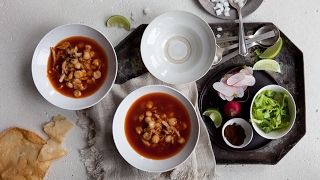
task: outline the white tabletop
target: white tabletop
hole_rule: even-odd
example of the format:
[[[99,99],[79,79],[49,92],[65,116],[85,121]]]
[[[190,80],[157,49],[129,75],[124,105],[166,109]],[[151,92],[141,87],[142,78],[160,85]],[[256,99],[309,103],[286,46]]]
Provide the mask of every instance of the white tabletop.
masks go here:
[[[68,1],[58,0],[44,0],[40,1],[30,0],[0,0],[0,85],[1,89],[0,98],[0,133],[10,127],[16,126],[34,131],[43,137],[47,138],[42,129],[52,116],[62,114],[76,124],[78,118],[75,112],[61,109],[52,105],[43,98],[37,90],[33,82],[31,72],[31,62],[33,53],[38,43],[44,35],[57,26],[69,23],[82,23],[93,27],[104,33],[115,46],[131,32],[121,28],[106,27],[105,22],[111,15],[120,14],[128,18],[133,17],[132,26],[136,27],[143,23],[149,23],[160,14],[173,10],[182,10],[194,13],[205,19],[208,23],[231,22],[216,18],[205,11],[196,0],[166,0],[162,1],[150,0],[92,0],[82,1],[72,0]],[[217,172],[222,179],[313,179],[320,176],[320,158],[319,154],[320,144],[319,137],[320,123],[319,119],[320,97],[319,69],[320,63],[318,55],[320,48],[320,38],[319,34],[320,24],[320,3],[316,0],[303,1],[295,0],[264,0],[261,6],[252,14],[244,18],[244,22],[272,22],[281,29],[304,54],[307,134],[275,165],[217,165]],[[86,146],[85,132],[76,125],[66,139],[63,145],[69,152],[67,156],[54,161],[45,179],[86,179],[86,171],[79,157],[79,150]],[[150,8],[147,14],[142,13],[144,8]]]

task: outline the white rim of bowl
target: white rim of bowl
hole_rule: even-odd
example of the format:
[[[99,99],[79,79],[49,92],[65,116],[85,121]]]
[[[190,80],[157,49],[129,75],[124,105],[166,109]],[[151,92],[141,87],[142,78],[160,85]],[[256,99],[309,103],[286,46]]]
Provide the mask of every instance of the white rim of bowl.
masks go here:
[[[253,118],[252,111],[252,109],[253,103],[258,94],[259,94],[264,90],[270,89],[270,87],[275,87],[280,89],[281,91],[286,92],[286,93],[289,97],[288,100],[290,104],[294,110],[295,113],[292,114],[294,114],[293,119],[288,128],[280,135],[276,135],[272,137],[265,133],[257,126],[255,122],[252,123],[253,129],[262,137],[268,139],[277,139],[282,137],[286,135],[292,128],[295,122],[296,116],[296,107],[293,96],[291,94],[287,89],[279,85],[271,84],[272,85],[267,85],[261,88],[255,95],[252,100],[250,108],[250,118]],[[274,132],[274,133],[278,131],[283,131],[281,130],[272,131]],[[280,91],[276,91],[277,93]],[[272,133],[271,131],[269,134]],[[290,108],[289,106],[288,108]]]
[[[222,135],[223,139],[227,145],[233,148],[237,148],[238,149],[246,147],[251,141],[253,137],[253,130],[250,123],[244,119],[242,118],[233,118],[229,120],[224,124],[224,125],[222,129]],[[232,125],[234,123],[239,124],[244,129],[246,137],[244,140],[244,143],[238,146],[234,145],[228,141],[224,134],[225,129],[228,125]]]
[[[113,86],[116,79],[117,72],[118,68],[118,63],[116,54],[115,50],[113,46],[109,40],[103,33],[96,29],[90,26],[82,24],[76,23],[68,23],[70,24],[65,24],[57,27],[48,32],[39,42],[35,49],[32,59],[31,67],[32,77],[36,87],[38,91],[47,101],[56,106],[63,109],[72,110],[79,110],[91,107],[98,103],[109,93]],[[109,75],[110,76],[114,76],[114,78],[110,81],[108,83],[110,87],[109,88],[100,98],[93,100],[89,100],[90,96],[83,98],[78,98],[80,99],[73,98],[66,96],[63,95],[58,92],[59,96],[64,97],[71,102],[68,104],[74,104],[74,107],[72,107],[66,106],[66,103],[62,102],[52,102],[45,94],[40,88],[42,82],[39,82],[39,81],[34,72],[35,72],[36,67],[35,63],[36,64],[35,60],[38,55],[39,47],[41,44],[45,42],[47,37],[55,33],[55,31],[59,30],[59,29],[67,27],[68,26],[81,26],[89,29],[92,30],[100,35],[105,38],[105,39],[108,43],[112,49],[107,49],[113,53],[109,54],[107,51],[106,54],[108,58],[108,71],[107,77],[105,81],[107,81]],[[112,69],[109,63],[109,59],[111,59],[111,54],[113,59],[115,60],[111,65],[116,67],[114,68],[116,69]],[[86,36],[84,35],[80,35],[76,34],[73,36]],[[54,91],[55,91],[51,84],[52,83],[49,83],[49,87],[50,85]],[[102,87],[96,92],[95,93],[99,92],[103,87],[103,84]],[[64,39],[61,39],[56,42],[58,42]],[[104,46],[101,47],[106,50]],[[110,73],[114,71],[113,75]],[[80,101],[86,103],[79,103]],[[70,36],[64,38],[67,38],[72,36],[72,35]]]
[[[202,77],[210,70],[214,60],[217,47],[216,46],[216,39],[214,33],[212,29],[206,21],[200,17],[190,12],[182,11],[178,10],[174,10],[166,13],[164,13],[155,18],[147,27],[144,32],[141,40],[141,44],[140,46],[142,59],[146,67],[151,74],[160,80],[167,83],[172,84],[183,84],[193,82],[201,78]],[[150,58],[143,53],[144,52],[148,52],[148,48],[147,50],[145,46],[143,46],[144,42],[147,42],[148,37],[146,37],[146,34],[150,34],[152,31],[151,25],[152,26],[157,23],[162,18],[167,16],[171,14],[177,14],[179,13],[183,17],[187,16],[191,16],[197,20],[200,24],[208,30],[206,31],[210,31],[208,39],[212,39],[212,49],[215,53],[212,53],[212,57],[208,57],[212,62],[207,66],[202,68],[202,73],[196,72],[192,72],[194,73],[192,76],[192,80],[186,80],[180,79],[180,82],[176,80],[178,78],[173,78],[169,80],[165,78],[161,75],[159,75],[152,71],[153,67],[144,62]],[[175,61],[177,62],[171,64],[180,64],[186,61],[184,58],[179,61]],[[180,76],[184,77],[186,75],[182,74],[179,74],[181,75],[177,74],[171,76]],[[190,56],[189,52],[187,52],[184,57],[186,57]],[[188,43],[183,43],[186,44],[186,45],[187,50],[189,46]],[[180,38],[185,38],[178,35],[175,37]],[[168,61],[172,62],[169,57]],[[166,72],[161,73],[162,74]],[[168,56],[167,54],[166,57]]]
[[[165,172],[173,169],[177,167],[186,161],[191,155],[194,152],[199,140],[200,132],[200,123],[195,109],[192,103],[187,97],[177,90],[169,86],[163,85],[148,85],[136,89],[129,94],[122,100],[117,109],[114,116],[112,127],[112,132],[114,141],[117,149],[122,157],[130,164],[138,169],[148,172]],[[117,123],[120,120],[116,120],[117,117],[120,116],[125,118],[126,113],[120,112],[120,110],[123,110],[123,106],[125,106],[129,103],[128,108],[130,108],[132,103],[130,102],[124,102],[127,97],[134,97],[134,100],[132,102],[134,102],[145,94],[139,96],[138,93],[142,90],[147,89],[150,88],[158,89],[147,93],[146,94],[158,92],[165,93],[160,89],[168,89],[173,92],[177,95],[183,97],[184,102],[183,104],[187,103],[193,110],[194,114],[189,114],[192,126],[189,139],[187,143],[183,149],[177,154],[168,159],[160,160],[155,160],[146,158],[137,153],[131,146],[127,141],[126,137],[119,139],[121,138],[118,133],[121,131],[120,133],[125,136],[124,128],[123,128],[125,119],[121,120],[121,124]],[[190,148],[190,146],[193,146],[191,151],[186,155],[181,155],[181,152],[186,148]],[[145,167],[150,167],[157,163],[161,166],[165,166],[165,168],[158,168],[148,169]],[[142,161],[146,165],[143,167],[137,167],[137,160]],[[130,153],[134,153],[138,159],[132,159],[135,158],[131,155],[124,154],[127,149]],[[173,158],[173,163],[170,167],[166,161],[166,160],[170,159]],[[191,137],[193,133],[197,133],[197,137]],[[178,161],[183,157],[184,161]],[[172,94],[166,93],[172,96]],[[192,119],[194,116],[195,120]]]

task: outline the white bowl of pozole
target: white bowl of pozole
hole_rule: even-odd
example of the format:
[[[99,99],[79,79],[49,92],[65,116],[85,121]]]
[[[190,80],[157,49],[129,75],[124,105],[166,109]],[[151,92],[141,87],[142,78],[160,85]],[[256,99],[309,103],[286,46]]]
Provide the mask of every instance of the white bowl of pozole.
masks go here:
[[[107,95],[114,83],[117,72],[117,58],[113,47],[107,38],[99,31],[91,27],[80,24],[66,24],[53,29],[42,38],[35,50],[32,61],[32,74],[35,85],[42,96],[48,101],[54,105],[64,109],[73,110],[77,110],[87,108],[96,104]]]
[[[117,148],[122,157],[131,165],[141,170],[149,172],[164,172],[172,169],[178,166],[188,159],[191,154],[194,150],[198,141],[199,135],[199,122],[193,105],[186,97],[176,90],[170,87],[162,85],[150,85],[138,89],[129,94],[119,105],[115,114],[113,122],[113,137]]]

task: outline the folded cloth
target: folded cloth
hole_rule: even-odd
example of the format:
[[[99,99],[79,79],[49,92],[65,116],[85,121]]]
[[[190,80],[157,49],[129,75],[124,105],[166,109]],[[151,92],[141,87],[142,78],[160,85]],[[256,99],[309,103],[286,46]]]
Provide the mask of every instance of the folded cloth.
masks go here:
[[[81,158],[87,170],[88,179],[109,179],[113,180],[124,179],[138,180],[143,179],[156,179],[160,180],[165,179],[214,179],[216,176],[215,170],[216,164],[208,133],[201,118],[197,105],[198,95],[196,84],[195,82],[181,85],[173,85],[167,84],[157,79],[149,73],[145,73],[145,74],[130,80],[121,85],[115,84],[111,90],[105,98],[93,107],[84,110],[76,111],[79,118],[78,124],[88,132],[88,148],[81,150],[80,153]],[[112,128],[113,117],[119,104],[131,92],[141,87],[152,84],[160,84],[170,86],[176,89],[186,96],[193,104],[197,112],[200,125],[200,135],[199,140],[194,152],[191,155],[183,164],[168,172],[160,173],[155,173],[145,172],[135,168],[125,161],[119,153],[113,141]]]

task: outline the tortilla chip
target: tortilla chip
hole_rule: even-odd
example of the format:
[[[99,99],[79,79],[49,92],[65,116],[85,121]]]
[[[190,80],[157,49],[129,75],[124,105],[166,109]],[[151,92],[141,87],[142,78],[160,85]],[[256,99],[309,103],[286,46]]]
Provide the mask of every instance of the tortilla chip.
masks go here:
[[[0,135],[0,179],[35,179],[33,180],[43,179],[52,162],[53,161],[39,162],[37,161],[38,155],[44,144],[47,142],[39,136],[33,132],[29,131],[19,128],[11,128],[6,131]]]
[[[44,145],[41,150],[38,157],[38,161],[48,161],[60,158],[64,156],[69,153],[62,147],[62,145],[51,139],[50,139],[46,142],[48,143]]]
[[[72,122],[63,116],[59,114],[59,115],[54,117],[53,120],[55,122],[51,122],[47,124],[44,126],[44,130],[50,137],[52,139],[57,142],[61,144],[62,143],[64,139],[66,134],[71,130],[73,126]]]

